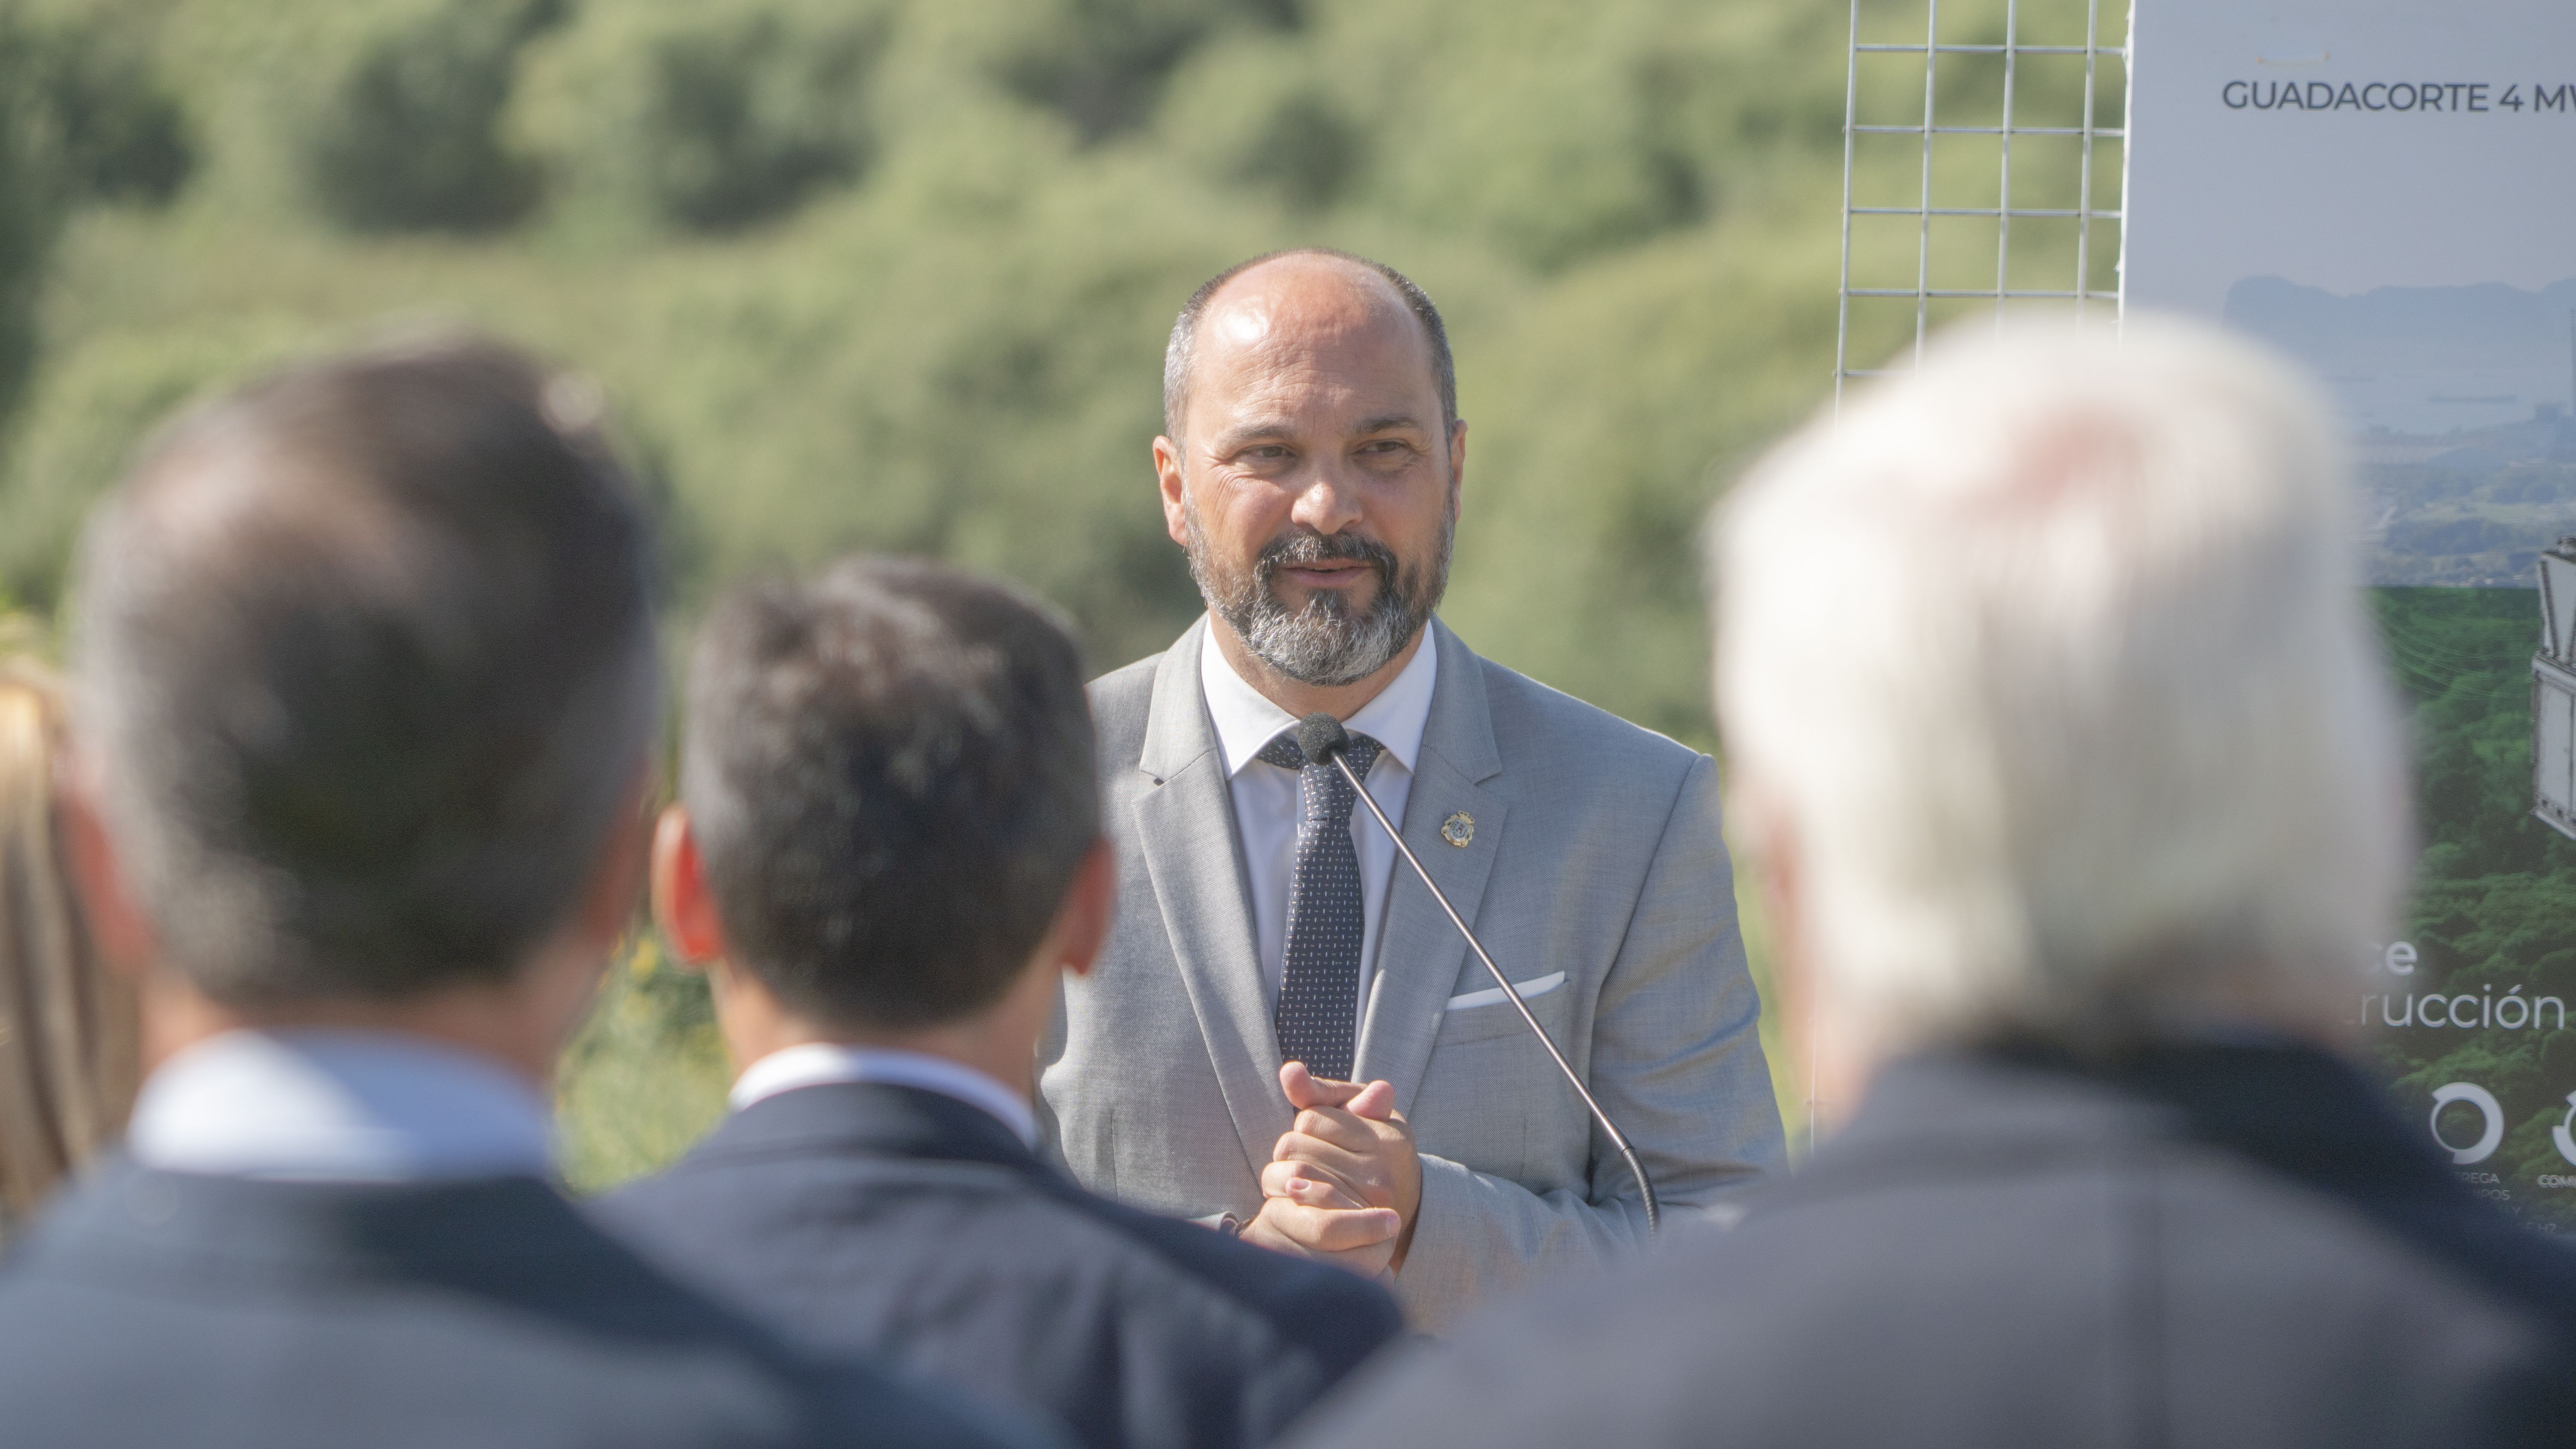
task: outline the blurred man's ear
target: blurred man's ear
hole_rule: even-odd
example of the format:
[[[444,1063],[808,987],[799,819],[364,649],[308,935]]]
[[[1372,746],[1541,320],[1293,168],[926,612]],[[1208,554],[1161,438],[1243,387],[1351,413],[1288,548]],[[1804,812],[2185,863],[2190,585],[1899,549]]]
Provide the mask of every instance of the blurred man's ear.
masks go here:
[[[1114,918],[1117,892],[1115,858],[1107,839],[1096,840],[1074,876],[1049,935],[1063,969],[1075,975],[1087,974],[1104,946]]]
[[[71,768],[62,773],[58,806],[69,864],[100,959],[111,970],[130,979],[142,979],[159,953],[155,929],[131,889],[124,868],[106,831],[97,800],[95,764],[76,748]]]
[[[674,805],[664,810],[656,826],[651,853],[652,898],[656,920],[683,966],[700,970],[727,955],[722,923],[705,878],[703,861],[688,813],[684,806]]]

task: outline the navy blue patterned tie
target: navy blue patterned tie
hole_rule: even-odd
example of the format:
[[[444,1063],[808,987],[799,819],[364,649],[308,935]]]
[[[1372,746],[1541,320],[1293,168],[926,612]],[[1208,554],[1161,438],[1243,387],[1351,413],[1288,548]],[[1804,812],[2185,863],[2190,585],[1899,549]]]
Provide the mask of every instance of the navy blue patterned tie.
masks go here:
[[[1336,764],[1310,765],[1290,730],[1271,741],[1256,758],[1299,773],[1302,808],[1288,906],[1282,974],[1274,1021],[1283,1060],[1303,1062],[1316,1076],[1348,1080],[1352,1071],[1359,1004],[1360,966],[1365,927],[1363,890],[1350,822],[1357,795]],[[1364,779],[1383,747],[1367,735],[1351,734],[1347,756],[1352,771]]]

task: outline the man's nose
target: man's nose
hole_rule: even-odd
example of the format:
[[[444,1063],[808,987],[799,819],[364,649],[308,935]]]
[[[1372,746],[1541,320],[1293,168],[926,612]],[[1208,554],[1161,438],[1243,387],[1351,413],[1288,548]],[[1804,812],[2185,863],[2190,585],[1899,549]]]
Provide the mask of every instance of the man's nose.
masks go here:
[[[1358,491],[1326,471],[1319,471],[1296,497],[1291,514],[1292,520],[1322,535],[1332,535],[1358,522],[1361,517]]]

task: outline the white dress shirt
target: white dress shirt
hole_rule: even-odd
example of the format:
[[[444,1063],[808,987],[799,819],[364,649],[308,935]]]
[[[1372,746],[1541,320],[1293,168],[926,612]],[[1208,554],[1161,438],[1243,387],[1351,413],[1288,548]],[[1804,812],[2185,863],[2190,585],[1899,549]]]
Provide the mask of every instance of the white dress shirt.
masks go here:
[[[174,1171],[283,1180],[350,1182],[420,1182],[550,1173],[549,1103],[535,1086],[490,1057],[403,1033],[333,1029],[226,1032],[189,1047],[154,1071],[138,1096],[125,1139],[130,1156],[145,1166]]]
[[[1292,731],[1299,721],[1252,688],[1232,668],[1213,636],[1200,649],[1202,686],[1216,734],[1247,866],[1257,950],[1268,998],[1275,1005],[1284,967],[1286,919],[1302,805],[1298,773],[1259,761],[1256,754],[1282,731]],[[1400,830],[1436,684],[1437,650],[1426,629],[1412,660],[1378,694],[1345,722],[1347,730],[1376,739],[1383,748],[1365,779],[1369,792]],[[1363,932],[1358,1010],[1362,1027],[1396,851],[1391,840],[1364,804],[1354,804],[1351,823],[1363,891]]]
[[[872,1083],[901,1086],[938,1093],[977,1108],[998,1119],[1032,1150],[1038,1143],[1038,1124],[1030,1101],[990,1075],[950,1059],[915,1051],[812,1042],[782,1049],[753,1063],[740,1074],[730,1092],[730,1105],[737,1112],[767,1098],[800,1088],[833,1083]]]

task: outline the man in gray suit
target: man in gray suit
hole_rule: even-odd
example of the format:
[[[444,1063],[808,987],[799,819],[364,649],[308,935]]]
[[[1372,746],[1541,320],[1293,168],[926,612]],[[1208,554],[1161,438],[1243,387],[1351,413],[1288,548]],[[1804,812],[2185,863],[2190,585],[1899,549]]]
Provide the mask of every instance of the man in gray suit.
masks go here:
[[[1338,774],[1297,752],[1295,721],[1325,710],[1348,724],[1355,769],[1638,1151],[1671,1215],[1684,1219],[1777,1162],[1783,1146],[1732,902],[1705,882],[1728,878],[1712,761],[1480,658],[1432,616],[1446,582],[1466,444],[1443,323],[1426,295],[1392,269],[1337,253],[1304,249],[1249,261],[1202,286],[1176,321],[1165,366],[1165,433],[1153,446],[1168,532],[1184,549],[1210,612],[1167,651],[1094,682],[1106,824],[1118,852],[1122,904],[1111,942],[1091,976],[1067,984],[1061,1023],[1043,1050],[1042,1090],[1068,1167],[1091,1188],[1392,1280],[1417,1325],[1436,1331],[1470,1303],[1549,1267],[1594,1263],[1645,1238],[1643,1206],[1625,1166],[1454,929]]]

